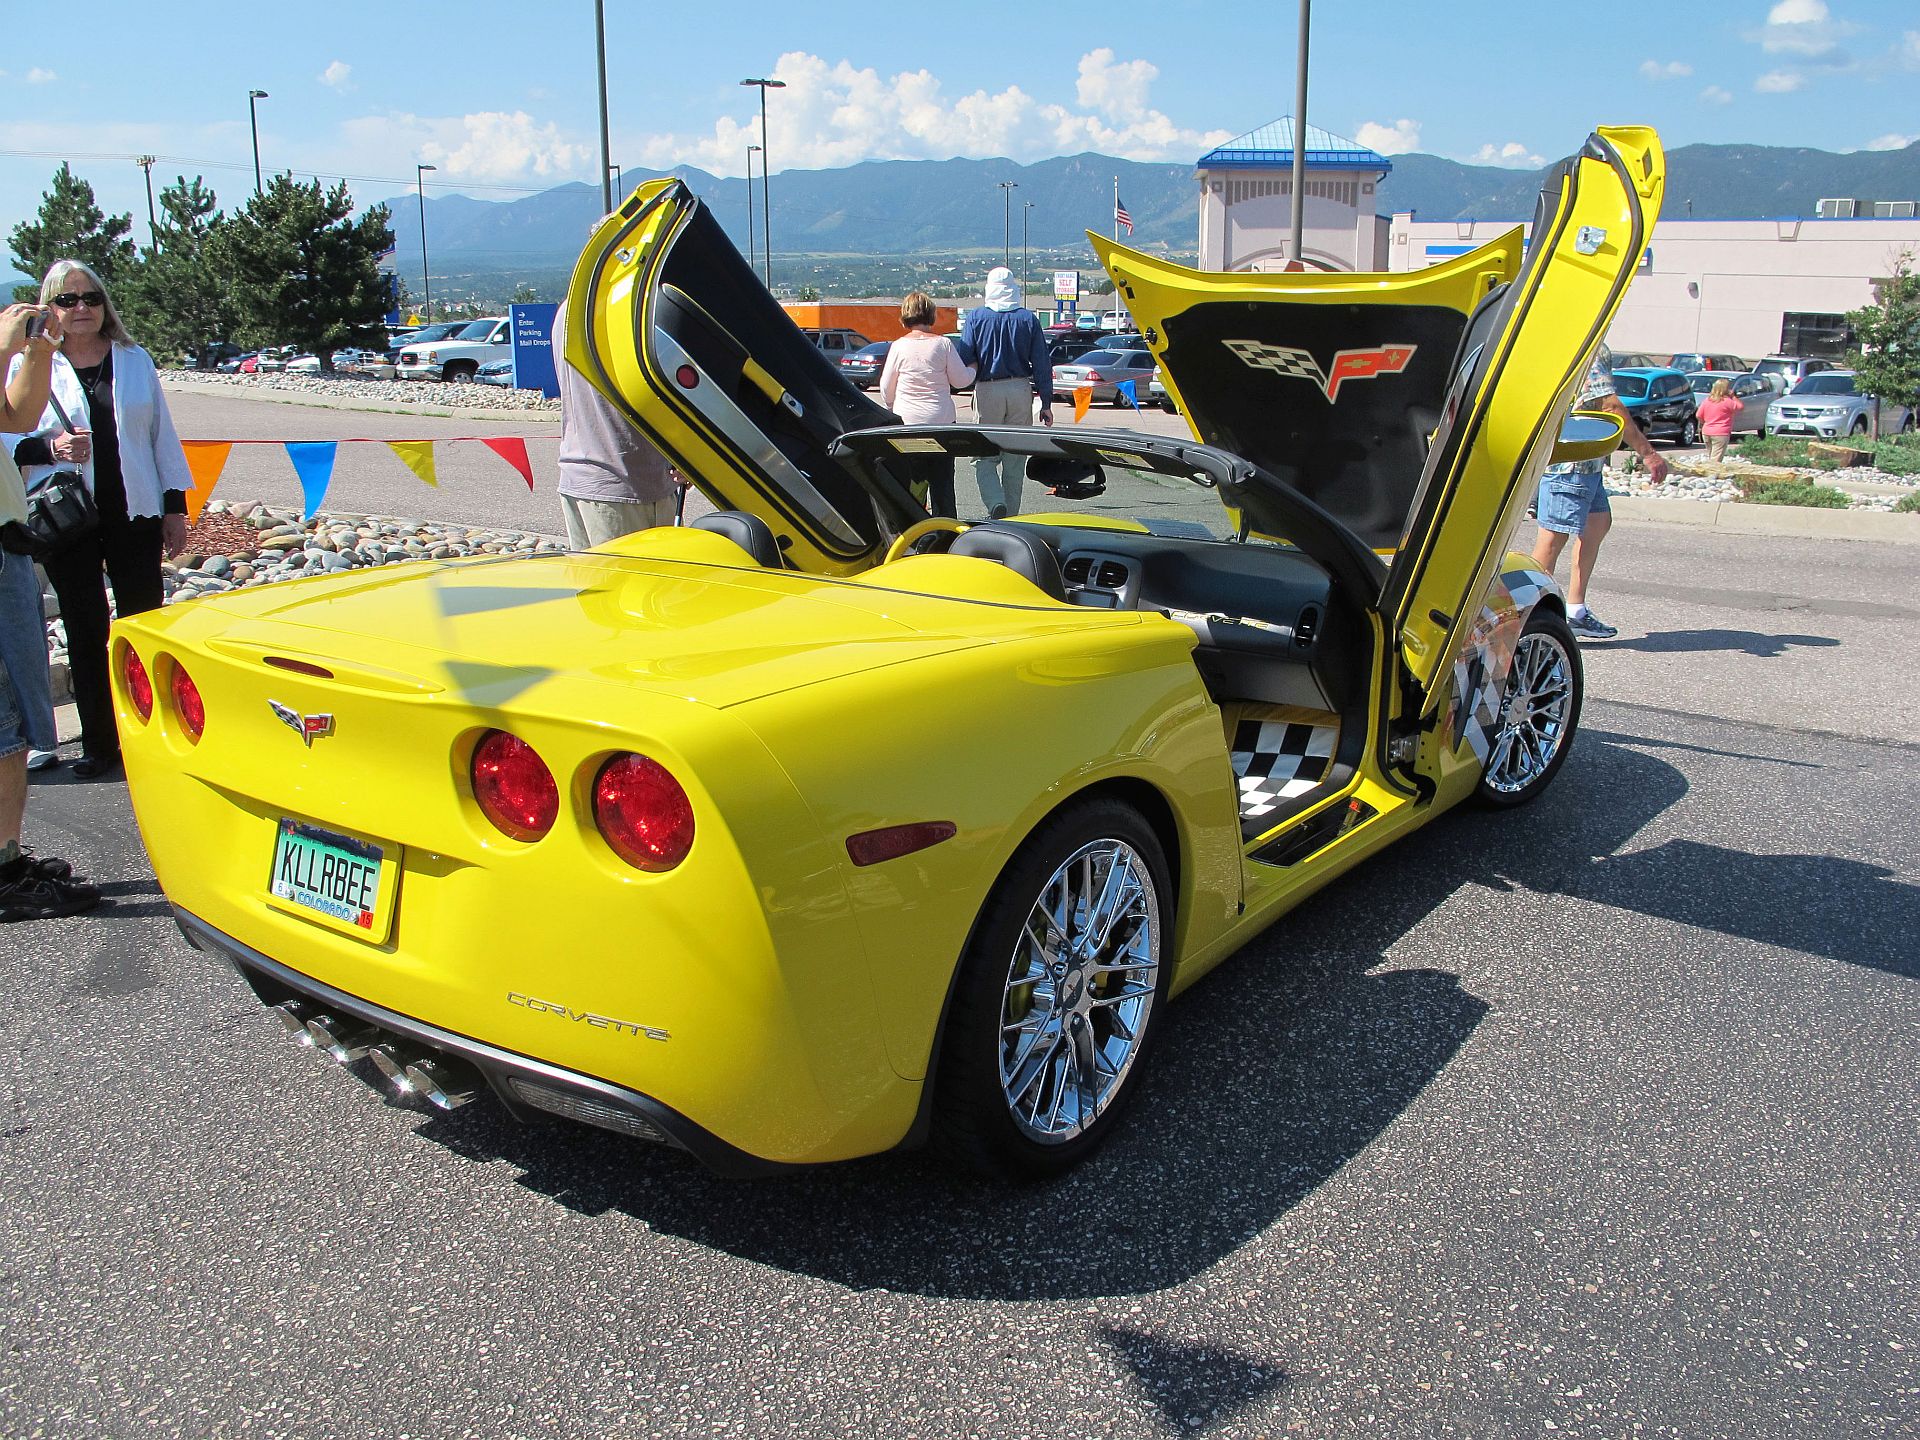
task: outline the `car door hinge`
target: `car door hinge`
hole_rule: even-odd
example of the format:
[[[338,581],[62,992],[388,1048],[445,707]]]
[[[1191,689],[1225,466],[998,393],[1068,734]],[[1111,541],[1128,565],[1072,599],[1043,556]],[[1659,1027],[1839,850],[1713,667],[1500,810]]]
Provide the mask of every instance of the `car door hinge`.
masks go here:
[[[1392,736],[1388,744],[1388,757],[1390,762],[1397,766],[1412,766],[1417,758],[1419,739],[1417,734],[1409,733]]]

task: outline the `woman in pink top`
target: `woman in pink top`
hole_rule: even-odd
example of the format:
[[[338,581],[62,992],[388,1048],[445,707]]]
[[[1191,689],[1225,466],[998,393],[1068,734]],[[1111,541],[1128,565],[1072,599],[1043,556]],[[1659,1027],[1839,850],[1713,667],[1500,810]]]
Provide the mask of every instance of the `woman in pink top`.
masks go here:
[[[1730,382],[1725,379],[1715,380],[1710,390],[1709,398],[1698,405],[1697,412],[1701,432],[1706,439],[1709,459],[1717,463],[1724,458],[1733,430],[1733,426],[1743,407],[1741,401],[1732,397]]]
[[[906,424],[953,424],[957,418],[952,389],[974,381],[975,369],[965,364],[951,341],[933,331],[936,313],[934,302],[925,292],[914,291],[903,299],[900,314],[908,333],[891,343],[879,383],[882,403]],[[953,458],[948,455],[912,456],[912,489],[916,499],[925,506],[931,488],[930,514],[956,517]]]

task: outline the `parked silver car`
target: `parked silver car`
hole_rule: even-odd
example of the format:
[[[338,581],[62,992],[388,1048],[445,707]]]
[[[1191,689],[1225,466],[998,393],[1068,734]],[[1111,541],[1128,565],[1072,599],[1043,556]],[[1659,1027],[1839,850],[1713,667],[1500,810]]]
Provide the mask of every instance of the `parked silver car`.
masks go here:
[[[1779,393],[1767,378],[1743,371],[1701,370],[1688,374],[1689,385],[1696,397],[1696,403],[1704,401],[1717,381],[1725,380],[1729,383],[1732,397],[1740,401],[1742,408],[1734,420],[1733,434],[1766,433],[1768,408]]]
[[[1126,403],[1118,388],[1121,383],[1132,382],[1136,407],[1146,404],[1148,384],[1158,365],[1150,352],[1143,350],[1120,351],[1097,349],[1086,353],[1070,364],[1054,365],[1052,374],[1055,393],[1070,399],[1076,388],[1090,388],[1092,402],[1120,406]]]
[[[1769,406],[1766,421],[1767,433],[1824,437],[1865,437],[1872,429],[1875,400],[1855,392],[1855,372],[1843,370],[1826,370],[1807,376]],[[1911,433],[1917,424],[1912,406],[1882,400],[1879,411],[1879,434]]]

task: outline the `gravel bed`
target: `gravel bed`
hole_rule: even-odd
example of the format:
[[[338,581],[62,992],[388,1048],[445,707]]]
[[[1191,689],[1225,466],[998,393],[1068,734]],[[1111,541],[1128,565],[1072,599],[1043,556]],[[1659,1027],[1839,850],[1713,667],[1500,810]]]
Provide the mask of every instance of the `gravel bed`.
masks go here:
[[[279,373],[256,375],[177,371],[168,375],[191,384],[232,388],[247,393],[281,393],[333,399],[364,400],[394,403],[526,411],[559,415],[559,402],[537,391],[468,383],[384,380],[342,374],[331,377]]]
[[[1829,470],[1803,466],[1761,465],[1731,456],[1716,467],[1719,473],[1706,473],[1711,463],[1703,460],[1681,462],[1700,466],[1703,473],[1683,473],[1678,465],[1671,469],[1666,484],[1650,485],[1643,470],[1606,469],[1606,489],[1615,496],[1709,502],[1741,501],[1742,495],[1736,477],[1758,471],[1783,475],[1847,491],[1851,510],[1890,511],[1902,496],[1855,493],[1847,487],[1858,485],[1898,487],[1908,491],[1920,488],[1920,476],[1899,475],[1864,466]]]

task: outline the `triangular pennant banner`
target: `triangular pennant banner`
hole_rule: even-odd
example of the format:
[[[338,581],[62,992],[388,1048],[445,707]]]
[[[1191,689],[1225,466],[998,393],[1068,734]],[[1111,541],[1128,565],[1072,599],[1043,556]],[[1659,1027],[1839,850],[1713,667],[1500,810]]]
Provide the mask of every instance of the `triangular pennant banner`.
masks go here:
[[[1129,405],[1137,411],[1139,407],[1136,391],[1136,382],[1131,379],[1117,383],[1116,388],[1117,394],[1126,399]]]
[[[483,438],[482,443],[517,470],[524,478],[530,491],[536,488],[524,439],[513,437],[499,438]]]
[[[182,445],[193,484],[186,497],[187,517],[190,525],[197,522],[221,475],[232,448],[231,442],[211,441],[182,441]]]
[[[1081,386],[1074,389],[1074,420],[1076,424],[1081,422],[1089,409],[1092,397],[1092,390],[1090,386]]]
[[[390,441],[385,442],[414,473],[429,486],[437,487],[437,477],[432,440]]]
[[[328,489],[337,451],[337,442],[285,442],[284,447],[301,483],[304,500],[303,520],[310,523],[320,509]]]

